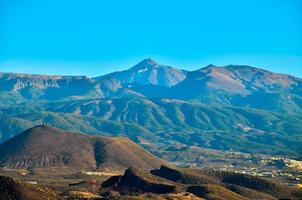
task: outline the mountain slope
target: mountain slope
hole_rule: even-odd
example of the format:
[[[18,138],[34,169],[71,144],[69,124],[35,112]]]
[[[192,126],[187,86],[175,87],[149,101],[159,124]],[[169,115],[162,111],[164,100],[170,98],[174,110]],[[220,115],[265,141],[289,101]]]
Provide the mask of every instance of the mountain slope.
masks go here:
[[[170,87],[175,85],[185,79],[187,71],[177,69],[169,66],[161,65],[151,59],[146,59],[131,68],[131,69],[119,72],[116,72],[99,77],[95,78],[98,80],[103,80],[108,78],[118,80],[121,84],[126,85],[134,84],[145,85],[154,85],[166,87]]]
[[[0,200],[61,200],[62,198],[58,196],[55,192],[49,189],[45,189],[45,188],[35,185],[24,183],[13,178],[6,177],[2,176],[0,176]]]
[[[125,98],[134,97],[187,99],[200,101],[209,104],[220,104],[254,108],[280,112],[297,113],[302,113],[302,79],[287,75],[275,73],[260,69],[248,66],[234,65],[230,65],[223,67],[218,67],[211,65],[201,69],[190,72],[167,66],[161,65],[150,59],[146,59],[136,65],[128,70],[119,72],[115,72],[95,78],[89,78],[82,76],[53,76],[24,74],[0,73],[0,106],[5,105],[35,100],[56,101],[102,98]]]
[[[231,65],[223,67],[218,67],[211,65],[201,69],[189,72],[161,65],[150,59],[146,59],[130,69],[105,75],[95,79],[86,77],[33,75],[0,73],[0,142],[5,141],[17,133],[37,124],[43,119],[46,124],[63,129],[93,134],[120,135],[129,137],[137,143],[150,145],[165,142],[177,142],[187,145],[195,145],[199,147],[271,154],[291,155],[301,157],[302,99],[302,79],[287,75],[279,74],[248,66]]]
[[[173,167],[161,166],[160,169],[153,170],[150,172],[140,169],[130,168],[126,170],[123,176],[114,176],[105,181],[102,185],[101,193],[117,191],[121,196],[126,195],[140,195],[149,194],[149,193],[158,195],[167,194],[176,194],[186,192],[192,193],[193,195],[210,200],[231,200],[238,199],[242,200],[253,199],[264,199],[275,200],[279,198],[291,198],[295,199],[297,197],[292,190],[283,185],[260,178],[241,174],[225,172],[214,171],[194,169],[185,169]]]
[[[240,187],[249,188],[244,191],[248,192],[248,189],[253,190],[267,194],[271,195],[276,196],[290,195],[290,190],[285,186],[275,182],[269,181],[265,179],[248,175],[230,172],[220,171],[214,171],[199,169],[188,169],[174,168],[165,166],[161,166],[161,168],[156,170],[151,170],[151,174],[158,176],[165,179],[184,184],[194,185],[209,184],[215,184],[224,186],[229,185]]]
[[[172,96],[176,98],[197,99],[203,102],[219,104],[225,104],[244,107],[249,107],[269,110],[272,111],[283,111],[292,112],[301,111],[302,95],[302,79],[287,75],[270,72],[265,70],[247,66],[243,66],[231,65],[223,67],[218,67],[211,65],[210,66],[194,71],[188,73],[185,80],[173,88]]]
[[[300,145],[302,140],[300,133],[301,125],[299,125],[302,119],[299,115],[280,114],[263,110],[218,105],[214,106],[204,104],[196,102],[182,101],[174,99],[157,99],[135,98],[123,99],[99,100],[70,102],[65,104],[59,103],[49,104],[47,109],[52,112],[71,113],[75,113],[83,115],[95,116],[104,120],[119,121],[117,122],[136,124],[146,129],[154,135],[157,135],[167,141],[175,141],[183,143],[187,145],[195,145],[209,148],[226,149],[230,148],[242,151],[264,150],[264,152],[270,149],[281,154],[284,148],[289,147],[299,154],[301,151]]]
[[[302,152],[301,145],[302,138],[300,132],[302,125],[302,116],[291,114],[281,114],[264,110],[218,105],[206,105],[201,103],[172,99],[118,98],[118,99],[70,101],[66,102],[57,102],[37,105],[37,108],[33,107],[27,111],[23,110],[28,106],[22,105],[10,106],[2,110],[0,135],[2,132],[2,141],[8,140],[11,136],[36,124],[41,123],[41,118],[47,124],[61,129],[92,134],[101,134],[110,136],[127,136],[137,143],[149,145],[156,145],[160,143],[167,143],[171,144],[175,142],[191,146],[198,146],[204,148],[241,151],[245,152],[299,156]]]
[[[123,169],[132,166],[148,169],[155,168],[164,162],[144,150],[126,138],[113,138],[98,136],[91,136],[60,131],[60,130],[46,126],[37,126],[24,132],[4,143],[0,145],[0,162],[1,166],[5,166],[11,168],[26,168],[49,167],[70,167],[78,169],[102,169],[106,168],[113,169]]]
[[[84,76],[58,76],[36,75],[26,74],[4,73],[0,73],[0,83],[1,87],[0,92],[1,101],[0,102],[5,104],[10,103],[18,103],[26,101],[39,100],[46,100],[50,101],[52,100],[73,99],[94,98],[99,97],[103,97],[103,94],[98,83],[93,79],[88,78]]]

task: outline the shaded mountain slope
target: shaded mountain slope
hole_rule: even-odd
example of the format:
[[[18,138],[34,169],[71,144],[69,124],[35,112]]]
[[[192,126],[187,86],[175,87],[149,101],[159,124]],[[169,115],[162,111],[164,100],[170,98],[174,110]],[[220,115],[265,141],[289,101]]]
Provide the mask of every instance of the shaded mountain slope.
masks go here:
[[[260,192],[244,187],[236,185],[227,185],[227,189],[228,189],[249,199],[254,200],[276,200],[278,199],[274,197],[264,193]]]
[[[98,136],[91,136],[60,131],[60,130],[46,126],[37,126],[24,132],[4,143],[0,145],[0,161],[1,165],[11,168],[24,168],[47,167],[60,167],[65,166],[80,169],[100,169],[104,168],[115,169],[124,169],[131,166],[147,169],[151,169],[159,166],[159,165],[164,162],[144,150],[130,140],[125,138],[113,138]]]
[[[123,176],[116,176],[109,179],[102,184],[102,186],[105,190],[111,189],[120,191],[124,193],[143,193],[148,192],[160,194],[176,193],[181,191],[182,190],[183,190],[181,185],[176,185],[170,182],[169,181],[153,175],[144,170],[139,169],[135,168],[128,168],[125,172]]]
[[[187,191],[197,196],[210,200],[248,200],[248,198],[245,198],[245,197],[231,191],[221,186],[212,184],[207,184],[209,185],[198,185],[188,186]]]
[[[63,199],[61,198],[53,191],[49,189],[46,189],[36,185],[27,184],[17,180],[16,179],[2,176],[0,176],[0,200],[59,200]]]
[[[213,171],[197,169],[187,169],[173,168],[166,166],[161,166],[161,168],[157,170],[151,170],[151,174],[176,182],[184,184],[196,185],[205,184],[215,184],[223,186],[228,186],[235,191],[239,190],[243,194],[248,193],[252,196],[253,195],[252,191],[253,190],[275,196],[283,196],[290,195],[291,191],[286,187],[278,183],[273,182],[265,179],[253,176],[242,174],[230,172],[218,171]]]
[[[183,169],[161,166],[161,169],[153,170],[150,173],[144,170],[131,168],[126,170],[123,176],[115,176],[110,178],[102,184],[101,194],[105,194],[113,191],[117,192],[121,195],[139,196],[150,193],[157,194],[175,194],[187,192],[199,197],[211,200],[234,200],[238,199],[242,200],[253,199],[261,199],[276,200],[275,196],[283,198],[287,198],[296,197],[288,191],[285,191],[288,193],[276,193],[277,190],[270,187],[266,187],[271,190],[262,191],[263,188],[249,188],[241,186],[241,182],[239,181],[235,184],[226,184],[216,172],[199,170]],[[266,182],[269,185],[276,185],[275,183],[253,177],[249,177],[251,181],[254,185],[262,184],[262,182]],[[236,174],[239,180],[246,182],[244,175]],[[228,174],[224,174],[224,176],[229,176]],[[283,189],[288,189],[284,187]]]

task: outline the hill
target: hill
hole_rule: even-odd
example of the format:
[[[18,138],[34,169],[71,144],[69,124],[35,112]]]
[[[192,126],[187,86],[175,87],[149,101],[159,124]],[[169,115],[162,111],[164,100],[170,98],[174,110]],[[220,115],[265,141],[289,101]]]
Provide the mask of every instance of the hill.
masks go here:
[[[6,177],[4,176],[0,176],[0,200],[62,200],[62,198],[54,191],[39,186],[26,183],[24,183],[13,178]]]
[[[131,166],[146,169],[151,169],[159,166],[164,161],[162,161],[151,154],[147,152],[127,138],[117,137],[113,138],[98,136],[92,136],[81,134],[77,134],[69,132],[64,132],[58,129],[42,125],[31,128],[4,143],[0,145],[0,165],[9,168],[34,168],[57,167],[71,167],[75,169],[88,169],[92,170],[99,169],[124,169]]]
[[[274,200],[280,198],[297,198],[293,192],[288,188],[284,186],[261,178],[226,172],[211,171],[194,169],[184,169],[161,166],[160,169],[153,170],[150,172],[144,170],[131,168],[126,170],[123,176],[116,176],[112,177],[103,183],[101,191],[102,195],[118,192],[121,196],[125,195],[132,196],[142,196],[149,193],[158,195],[169,194],[190,193],[195,196],[211,200],[231,200],[238,199],[242,200],[251,199],[265,199]]]
[[[301,147],[302,138],[300,132],[302,125],[302,116],[295,114],[280,113],[257,109],[237,107],[224,105],[207,105],[202,103],[173,99],[124,98],[116,99],[103,99],[72,101],[42,103],[34,105],[25,104],[6,107],[2,109],[0,132],[0,136],[2,132],[2,141],[5,141],[15,134],[35,125],[40,123],[41,119],[48,125],[66,130],[94,134],[101,134],[110,136],[125,136],[139,144],[151,144],[155,145],[165,142],[171,143],[176,142],[186,145],[193,145],[206,148],[241,151],[251,153],[275,154],[297,156],[301,155],[302,150]]]
[[[199,169],[177,168],[173,168],[165,166],[161,166],[161,168],[157,170],[151,170],[151,174],[176,182],[189,185],[214,184],[222,186],[226,186],[235,191],[246,191],[241,193],[243,194],[251,192],[258,193],[255,191],[266,194],[279,197],[285,195],[290,195],[290,189],[281,184],[258,177],[237,173],[221,171],[207,170]],[[249,195],[252,196],[253,193]]]

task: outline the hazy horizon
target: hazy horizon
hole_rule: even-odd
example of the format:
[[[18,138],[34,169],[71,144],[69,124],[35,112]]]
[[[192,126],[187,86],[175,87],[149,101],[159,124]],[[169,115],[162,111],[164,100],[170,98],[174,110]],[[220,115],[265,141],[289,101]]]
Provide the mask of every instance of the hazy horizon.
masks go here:
[[[86,76],[91,78],[100,76],[115,72],[126,70],[127,70],[134,66],[145,59],[151,59],[162,65],[170,66],[179,69],[183,70],[192,71],[200,69],[208,66],[209,65],[213,65],[217,67],[224,67],[228,65],[241,65],[253,67],[270,71],[276,73],[284,74],[294,76],[300,78],[302,78],[302,74],[296,73],[298,74],[293,74],[280,71],[272,71],[275,70],[269,67],[256,66],[245,64],[240,64],[232,63],[224,65],[218,65],[211,63],[195,66],[185,67],[173,65],[168,64],[160,62],[159,61],[152,58],[145,58],[138,61],[134,64],[132,64],[128,66],[122,66],[122,65],[115,67],[113,67],[98,74],[94,70],[87,74],[84,69],[84,71],[80,71],[76,70],[75,69],[76,73],[70,73],[62,71],[62,73],[55,72],[58,70],[51,70],[51,66],[49,69],[36,70],[32,68],[24,67],[23,66],[20,70],[20,67],[14,68],[16,69],[11,70],[4,68],[0,70],[0,73],[13,73],[24,74],[45,75],[49,75],[56,76],[54,75],[63,76]],[[62,64],[63,63],[59,64],[63,67],[64,67],[64,63]],[[78,64],[74,65],[77,66],[81,66]],[[54,65],[53,64],[52,62],[50,66]],[[66,65],[72,65],[70,63]],[[114,71],[109,71],[112,70]]]
[[[152,58],[162,64],[173,66],[188,70],[198,69],[209,64],[221,66],[231,64],[248,65],[276,72],[302,77],[302,22],[301,1],[296,0],[282,1],[242,1],[234,0],[226,2],[217,0],[213,1],[197,1],[193,0],[186,2],[176,1],[170,2],[152,1],[151,3],[134,0],[126,2],[118,1],[103,2],[91,0],[84,3],[79,1],[59,1],[43,2],[35,0],[13,2],[6,0],[1,2],[0,25],[2,29],[0,33],[0,71],[7,72],[50,74],[77,75],[95,76],[126,69],[136,64],[144,58]]]

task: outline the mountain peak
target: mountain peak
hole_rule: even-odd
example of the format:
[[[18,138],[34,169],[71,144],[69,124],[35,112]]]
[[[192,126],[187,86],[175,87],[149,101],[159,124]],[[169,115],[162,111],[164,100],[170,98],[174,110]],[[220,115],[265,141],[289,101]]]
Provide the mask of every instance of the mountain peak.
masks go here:
[[[153,60],[154,59],[148,58],[146,59],[145,59],[140,62],[133,67],[133,69],[134,69],[147,68],[145,67],[149,68],[151,67],[151,68],[160,66],[160,64]]]
[[[218,67],[212,64],[207,65],[205,68],[209,68]]]
[[[158,65],[160,64],[158,63],[154,60],[150,58],[148,58],[143,60],[139,63],[143,64],[147,64]]]

